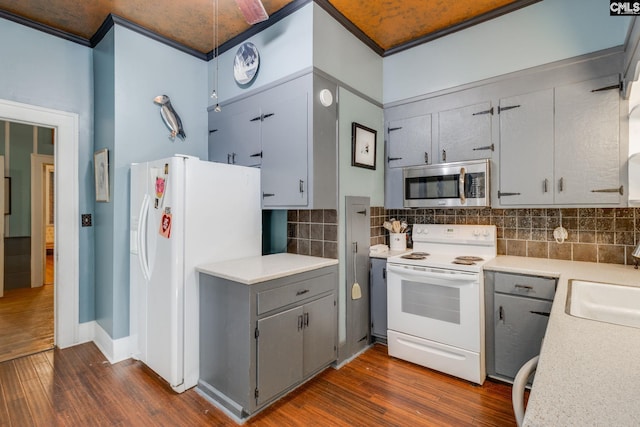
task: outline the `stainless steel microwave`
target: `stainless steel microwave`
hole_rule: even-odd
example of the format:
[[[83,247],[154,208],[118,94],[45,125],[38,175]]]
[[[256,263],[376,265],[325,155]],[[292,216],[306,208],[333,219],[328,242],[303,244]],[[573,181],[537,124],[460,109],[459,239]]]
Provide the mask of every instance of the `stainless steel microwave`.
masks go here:
[[[470,161],[438,164],[415,167],[408,167],[403,170],[404,200],[404,208],[433,207],[485,207],[490,206],[490,163],[488,159]]]

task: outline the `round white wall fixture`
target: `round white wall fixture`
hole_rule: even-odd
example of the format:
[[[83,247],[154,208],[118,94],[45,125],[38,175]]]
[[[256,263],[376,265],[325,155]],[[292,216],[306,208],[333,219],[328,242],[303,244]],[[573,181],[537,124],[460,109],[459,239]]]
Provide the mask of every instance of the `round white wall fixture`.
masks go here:
[[[322,89],[319,95],[320,101],[323,106],[328,107],[332,105],[333,101],[333,96],[330,90],[326,89]]]

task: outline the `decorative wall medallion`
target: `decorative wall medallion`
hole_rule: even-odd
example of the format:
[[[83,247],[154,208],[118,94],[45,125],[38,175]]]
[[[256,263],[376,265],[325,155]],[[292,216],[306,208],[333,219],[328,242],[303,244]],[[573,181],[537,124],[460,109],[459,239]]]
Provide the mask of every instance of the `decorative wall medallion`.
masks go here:
[[[235,56],[234,63],[234,77],[236,82],[240,85],[246,85],[252,82],[257,74],[260,60],[259,57],[259,53],[255,45],[250,42],[244,42],[239,48]]]

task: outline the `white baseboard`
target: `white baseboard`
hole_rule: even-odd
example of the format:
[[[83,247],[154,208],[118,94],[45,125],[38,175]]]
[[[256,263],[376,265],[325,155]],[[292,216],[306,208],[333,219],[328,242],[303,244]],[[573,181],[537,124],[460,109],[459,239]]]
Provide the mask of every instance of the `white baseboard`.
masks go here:
[[[95,327],[97,323],[94,320],[89,322],[81,323],[78,326],[78,337],[77,342],[73,345],[82,344],[88,342],[94,341],[95,331]]]
[[[81,338],[88,338],[92,332],[93,337],[83,342],[93,341],[99,349],[108,360],[112,364],[125,360],[131,357],[131,340],[129,336],[114,340],[109,335],[97,322],[93,321],[81,325],[79,336]],[[84,330],[83,325],[87,325]]]

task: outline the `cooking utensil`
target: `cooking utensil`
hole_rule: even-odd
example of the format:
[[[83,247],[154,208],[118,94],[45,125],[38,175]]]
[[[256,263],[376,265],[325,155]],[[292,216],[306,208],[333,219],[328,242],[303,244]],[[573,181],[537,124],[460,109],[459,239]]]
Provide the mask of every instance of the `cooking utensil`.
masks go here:
[[[400,233],[401,228],[401,224],[400,221],[394,220],[392,223],[392,229],[394,233]]]
[[[383,226],[383,227],[389,231],[392,231],[392,227],[391,222],[387,221],[384,221]]]
[[[401,221],[401,228],[400,232],[402,233],[406,231],[408,227],[408,223],[405,221]]]

